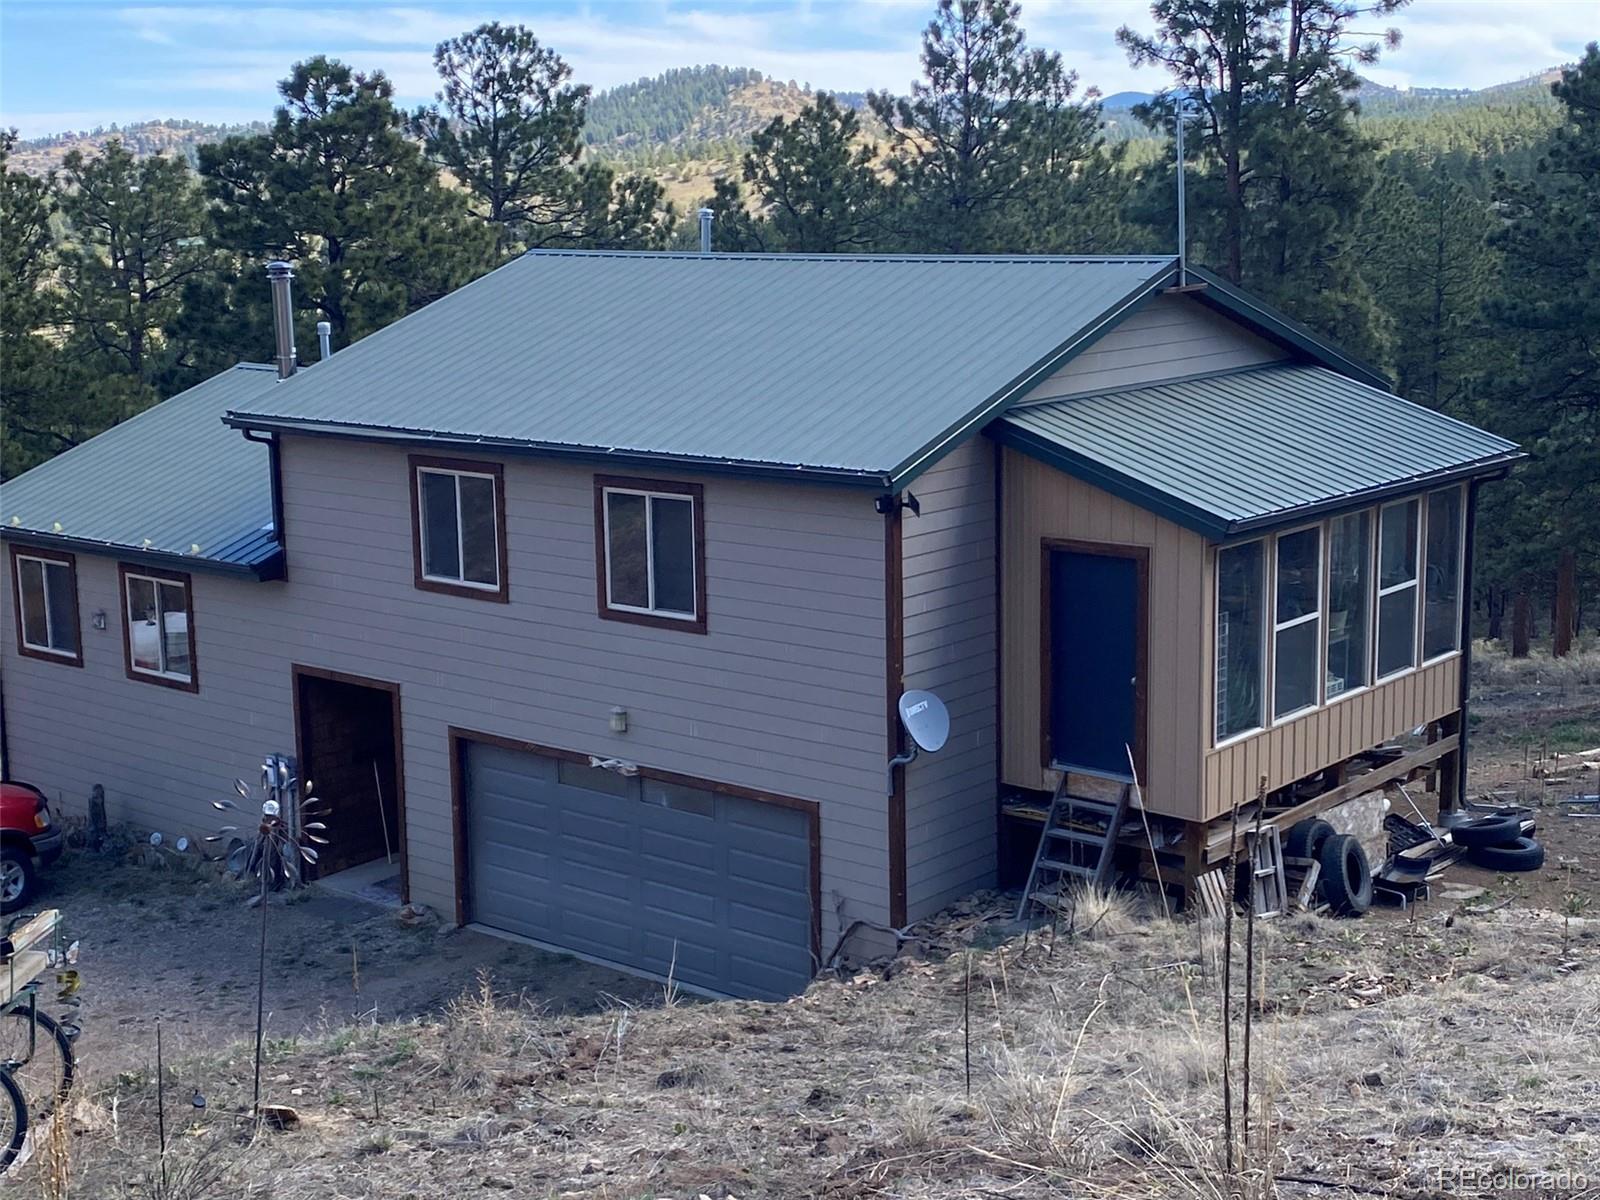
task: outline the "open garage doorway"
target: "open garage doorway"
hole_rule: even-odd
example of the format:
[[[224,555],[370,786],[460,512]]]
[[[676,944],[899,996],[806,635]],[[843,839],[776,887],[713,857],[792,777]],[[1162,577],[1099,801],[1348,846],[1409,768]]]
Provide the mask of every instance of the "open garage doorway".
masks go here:
[[[295,666],[293,678],[300,776],[313,782],[316,794],[326,802],[329,845],[319,848],[318,876],[333,885],[330,876],[339,876],[342,888],[380,902],[401,903],[409,899],[406,873],[400,692],[398,685],[323,669]]]

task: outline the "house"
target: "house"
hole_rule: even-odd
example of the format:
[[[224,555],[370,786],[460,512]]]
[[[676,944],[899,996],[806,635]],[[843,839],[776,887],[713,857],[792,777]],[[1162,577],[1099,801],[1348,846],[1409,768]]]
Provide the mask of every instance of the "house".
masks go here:
[[[102,784],[112,819],[174,834],[207,832],[210,801],[269,754],[292,754],[333,808],[325,872],[396,857],[404,897],[466,922],[721,993],[777,997],[798,990],[852,924],[901,927],[996,879],[1002,798],[1047,796],[1064,769],[1117,779],[1136,766],[1165,870],[1189,880],[1209,862],[1219,820],[1264,786],[1277,809],[1339,797],[1350,760],[1421,725],[1434,739],[1385,771],[1435,770],[1452,786],[1464,768],[1470,533],[1476,488],[1518,456],[1512,444],[1393,396],[1380,376],[1242,292],[1166,258],[919,258],[533,252],[331,357],[299,371],[282,328],[278,369],[244,363],[4,485],[0,497],[9,636],[1,660],[7,769],[73,806]],[[889,769],[906,744],[895,702],[905,688],[933,690],[952,716],[948,745]]]

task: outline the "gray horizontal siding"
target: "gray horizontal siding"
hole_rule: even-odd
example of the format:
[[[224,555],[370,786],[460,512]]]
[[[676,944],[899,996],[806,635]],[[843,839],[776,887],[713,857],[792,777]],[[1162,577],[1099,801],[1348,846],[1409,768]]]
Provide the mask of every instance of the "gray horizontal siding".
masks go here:
[[[1026,402],[1127,388],[1153,382],[1280,361],[1290,357],[1283,349],[1249,332],[1235,322],[1181,296],[1163,295],[1150,301],[1037,386],[1025,397]]]
[[[952,452],[919,479],[913,489],[922,506],[921,516],[905,515],[902,538],[905,686],[935,691],[951,710],[951,735],[946,747],[935,755],[921,755],[907,770],[907,915],[912,921],[928,915],[964,894],[994,882],[996,821],[996,722],[997,604],[996,600],[994,446],[980,436]]]
[[[510,604],[420,592],[414,587],[406,457],[386,448],[290,437],[283,454],[290,579],[257,584],[195,575],[199,694],[191,695],[124,678],[115,560],[79,556],[87,667],[80,671],[15,656],[14,630],[4,629],[6,702],[15,771],[79,807],[93,782],[105,783],[113,819],[176,832],[202,832],[210,819],[205,803],[240,775],[252,778],[262,752],[294,750],[289,667],[295,663],[373,677],[401,685],[410,871],[415,899],[453,912],[453,837],[446,730],[451,725],[819,802],[823,843],[823,914],[829,931],[840,899],[847,919],[887,917],[887,838],[883,795],[883,526],[869,496],[857,490],[705,478],[709,631],[703,636],[600,620],[596,612],[592,470],[519,460],[505,462]],[[611,734],[607,719],[614,704],[629,712],[628,733]],[[107,633],[87,628],[97,607],[111,614]]]

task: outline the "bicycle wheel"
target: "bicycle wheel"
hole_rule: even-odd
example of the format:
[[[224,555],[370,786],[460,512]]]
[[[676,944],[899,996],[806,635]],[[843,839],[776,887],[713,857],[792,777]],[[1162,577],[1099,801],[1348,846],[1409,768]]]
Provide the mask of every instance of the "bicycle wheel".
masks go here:
[[[27,1007],[15,1007],[0,1015],[0,1066],[5,1068],[22,1091],[35,1117],[44,1118],[65,1100],[73,1084],[75,1073],[75,1055],[71,1041],[58,1023],[44,1011],[31,1012]],[[37,1019],[36,1032],[30,1030],[30,1024]]]
[[[20,1154],[26,1139],[28,1128],[28,1111],[23,1093],[7,1071],[0,1069],[0,1174],[4,1174]]]

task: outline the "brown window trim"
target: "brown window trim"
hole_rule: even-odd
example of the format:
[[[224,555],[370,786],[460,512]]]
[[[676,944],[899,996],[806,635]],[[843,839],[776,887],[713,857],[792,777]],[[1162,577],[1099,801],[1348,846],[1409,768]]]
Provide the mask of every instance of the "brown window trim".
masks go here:
[[[199,691],[194,604],[192,576],[188,573],[118,562],[119,582],[118,594],[122,617],[123,643],[126,675],[130,679],[146,683],[194,693]],[[131,642],[131,627],[128,608],[128,575],[179,583],[184,587],[190,671],[188,681],[168,678],[136,669],[133,662]]]
[[[506,530],[506,505],[503,463],[445,458],[412,454],[408,456],[408,466],[415,588],[421,590],[500,603],[509,603],[508,559]],[[422,548],[419,475],[422,469],[489,475],[494,479],[498,588],[491,589],[427,578],[424,573]]]
[[[71,553],[12,543],[10,547],[10,563],[13,580],[13,594],[18,654],[23,656],[70,666],[83,667],[83,644],[78,580],[75,555]],[[72,619],[76,637],[77,651],[73,655],[27,646],[24,637],[19,559],[24,557],[56,562],[67,565],[72,575],[73,596]]]
[[[704,490],[701,484],[645,478],[595,475],[594,486],[597,609],[602,619],[698,634],[707,634],[707,603],[704,501]],[[608,549],[606,533],[605,493],[608,488],[686,496],[692,499],[696,613],[692,620],[614,608],[610,603],[608,591]]]

